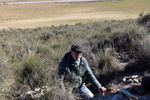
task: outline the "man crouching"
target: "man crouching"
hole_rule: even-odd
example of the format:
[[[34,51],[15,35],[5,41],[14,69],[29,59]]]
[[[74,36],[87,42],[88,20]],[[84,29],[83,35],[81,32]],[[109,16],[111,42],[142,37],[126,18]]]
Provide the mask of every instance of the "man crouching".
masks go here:
[[[101,85],[92,72],[92,71],[89,66],[87,60],[82,56],[83,50],[81,46],[82,45],[75,44],[77,45],[72,45],[71,47],[71,51],[65,54],[65,55],[59,65],[58,72],[59,76],[61,79],[61,87],[64,91],[65,89],[63,81],[66,80],[70,82],[72,85],[73,83],[73,92],[75,93],[79,93],[88,98],[92,98],[94,96],[92,92],[88,89],[84,83],[82,77],[83,79],[83,76],[87,78],[85,79],[88,79],[91,83],[97,87],[98,91],[104,93],[102,92],[106,91],[105,87],[102,87]]]

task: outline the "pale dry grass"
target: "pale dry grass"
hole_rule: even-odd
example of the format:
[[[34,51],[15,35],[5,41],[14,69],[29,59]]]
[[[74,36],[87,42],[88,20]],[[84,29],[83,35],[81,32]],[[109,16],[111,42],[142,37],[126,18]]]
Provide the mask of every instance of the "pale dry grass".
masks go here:
[[[71,14],[60,16],[49,18],[39,18],[31,19],[15,20],[11,20],[5,21],[2,23],[0,23],[1,29],[4,28],[8,27],[19,28],[28,28],[28,27],[32,28],[41,26],[45,26],[56,25],[56,26],[62,24],[73,24],[81,22],[87,22],[91,21],[89,22],[98,21],[116,19],[121,20],[123,19],[136,18],[139,16],[135,14],[136,15],[128,14],[121,14],[123,13],[118,14],[117,12],[111,13],[113,12],[94,12],[96,13],[92,13],[91,12],[92,16],[89,14],[85,13]]]
[[[45,4],[33,4],[13,5],[1,5],[0,8],[0,13],[1,11],[0,18],[0,29],[11,27],[14,28],[30,28],[44,26],[56,25],[65,24],[74,24],[80,22],[89,22],[107,20],[115,19],[116,20],[121,20],[125,19],[134,18],[133,19],[138,17],[139,13],[143,12],[148,13],[146,12],[150,12],[150,0],[142,0],[144,1],[138,0],[122,0],[124,1],[104,2],[94,2],[74,3],[65,3]]]

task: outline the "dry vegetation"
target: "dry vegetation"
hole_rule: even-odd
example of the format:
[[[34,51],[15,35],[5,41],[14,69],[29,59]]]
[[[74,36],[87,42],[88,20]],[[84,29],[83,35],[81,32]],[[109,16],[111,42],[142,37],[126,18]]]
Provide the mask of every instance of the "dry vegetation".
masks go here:
[[[40,100],[48,100],[51,98],[61,100],[71,100],[75,98],[70,94],[71,87],[68,86],[68,92],[61,92],[61,90],[58,90],[59,86],[59,81],[57,78],[57,67],[64,54],[70,49],[70,45],[74,43],[78,43],[82,44],[85,50],[84,56],[86,57],[94,73],[99,80],[104,86],[112,79],[125,69],[127,65],[121,65],[126,62],[131,62],[136,64],[136,70],[146,70],[150,69],[149,65],[150,57],[149,51],[150,19],[150,15],[148,14],[146,15],[134,20],[129,19],[120,21],[115,20],[99,22],[87,23],[86,24],[78,23],[74,25],[65,25],[46,27],[41,27],[30,29],[12,29],[12,28],[0,30],[0,55],[1,53],[0,62],[0,86],[0,96],[1,100],[15,100],[21,98],[26,98],[25,93],[29,90],[33,90],[37,87],[48,86],[50,91],[48,92],[45,91],[45,95],[37,99]],[[135,71],[129,68],[135,69],[135,65],[133,64],[128,67],[129,71]],[[141,64],[145,64],[142,67]]]
[[[133,70],[141,71],[150,69],[150,55],[149,51],[150,37],[150,14],[142,15],[144,14],[140,12],[150,12],[150,0],[122,0],[124,1],[107,2],[73,3],[51,4],[11,5],[0,5],[0,11],[4,14],[0,14],[0,55],[0,100],[18,100],[22,98],[26,98],[25,93],[29,90],[33,90],[37,87],[46,86],[50,87],[50,91],[45,91],[45,95],[35,100],[49,100],[50,98],[56,100],[72,100],[75,98],[71,93],[70,95],[71,86],[68,86],[67,92],[63,92],[57,88],[59,88],[59,81],[57,77],[57,67],[63,56],[66,52],[70,50],[70,45],[75,43],[79,43],[83,45],[85,51],[84,55],[87,59],[91,68],[98,79],[104,86],[121,72],[125,71],[130,72],[135,71]],[[130,64],[125,64],[128,62]]]

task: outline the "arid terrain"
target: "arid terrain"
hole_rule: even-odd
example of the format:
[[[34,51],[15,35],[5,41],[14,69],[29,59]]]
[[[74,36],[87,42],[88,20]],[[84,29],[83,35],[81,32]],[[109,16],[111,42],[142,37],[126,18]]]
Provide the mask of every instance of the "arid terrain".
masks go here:
[[[89,2],[67,3],[30,4],[7,5],[7,2],[17,2],[30,1],[28,0],[1,0],[3,5],[0,5],[0,55],[0,100],[27,100],[25,99],[33,100],[76,100],[77,96],[72,94],[73,85],[66,82],[66,91],[59,90],[60,80],[58,77],[58,65],[66,52],[69,52],[71,44],[82,44],[84,51],[83,56],[86,58],[91,69],[99,82],[109,90],[103,98],[101,95],[88,80],[84,80],[95,95],[95,97],[88,100],[128,100],[127,97],[120,93],[120,88],[123,87],[141,100],[148,100],[150,96],[146,91],[142,94],[141,82],[144,72],[150,70],[150,5],[150,0],[125,0],[101,2]]]

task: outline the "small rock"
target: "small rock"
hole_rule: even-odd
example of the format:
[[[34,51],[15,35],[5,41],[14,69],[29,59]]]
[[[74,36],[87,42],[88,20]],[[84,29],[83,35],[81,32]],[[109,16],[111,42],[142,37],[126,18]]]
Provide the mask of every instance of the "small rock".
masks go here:
[[[124,82],[126,82],[126,78],[124,76],[123,81]]]
[[[134,82],[137,83],[140,81],[137,79],[133,79]]]
[[[128,82],[132,83],[133,81],[134,80],[131,79],[127,80]]]
[[[26,94],[32,94],[34,92],[30,90],[29,92],[28,90]]]
[[[35,88],[35,91],[38,91],[36,92],[40,91],[40,88]]]
[[[138,75],[132,75],[131,78],[138,78]]]

